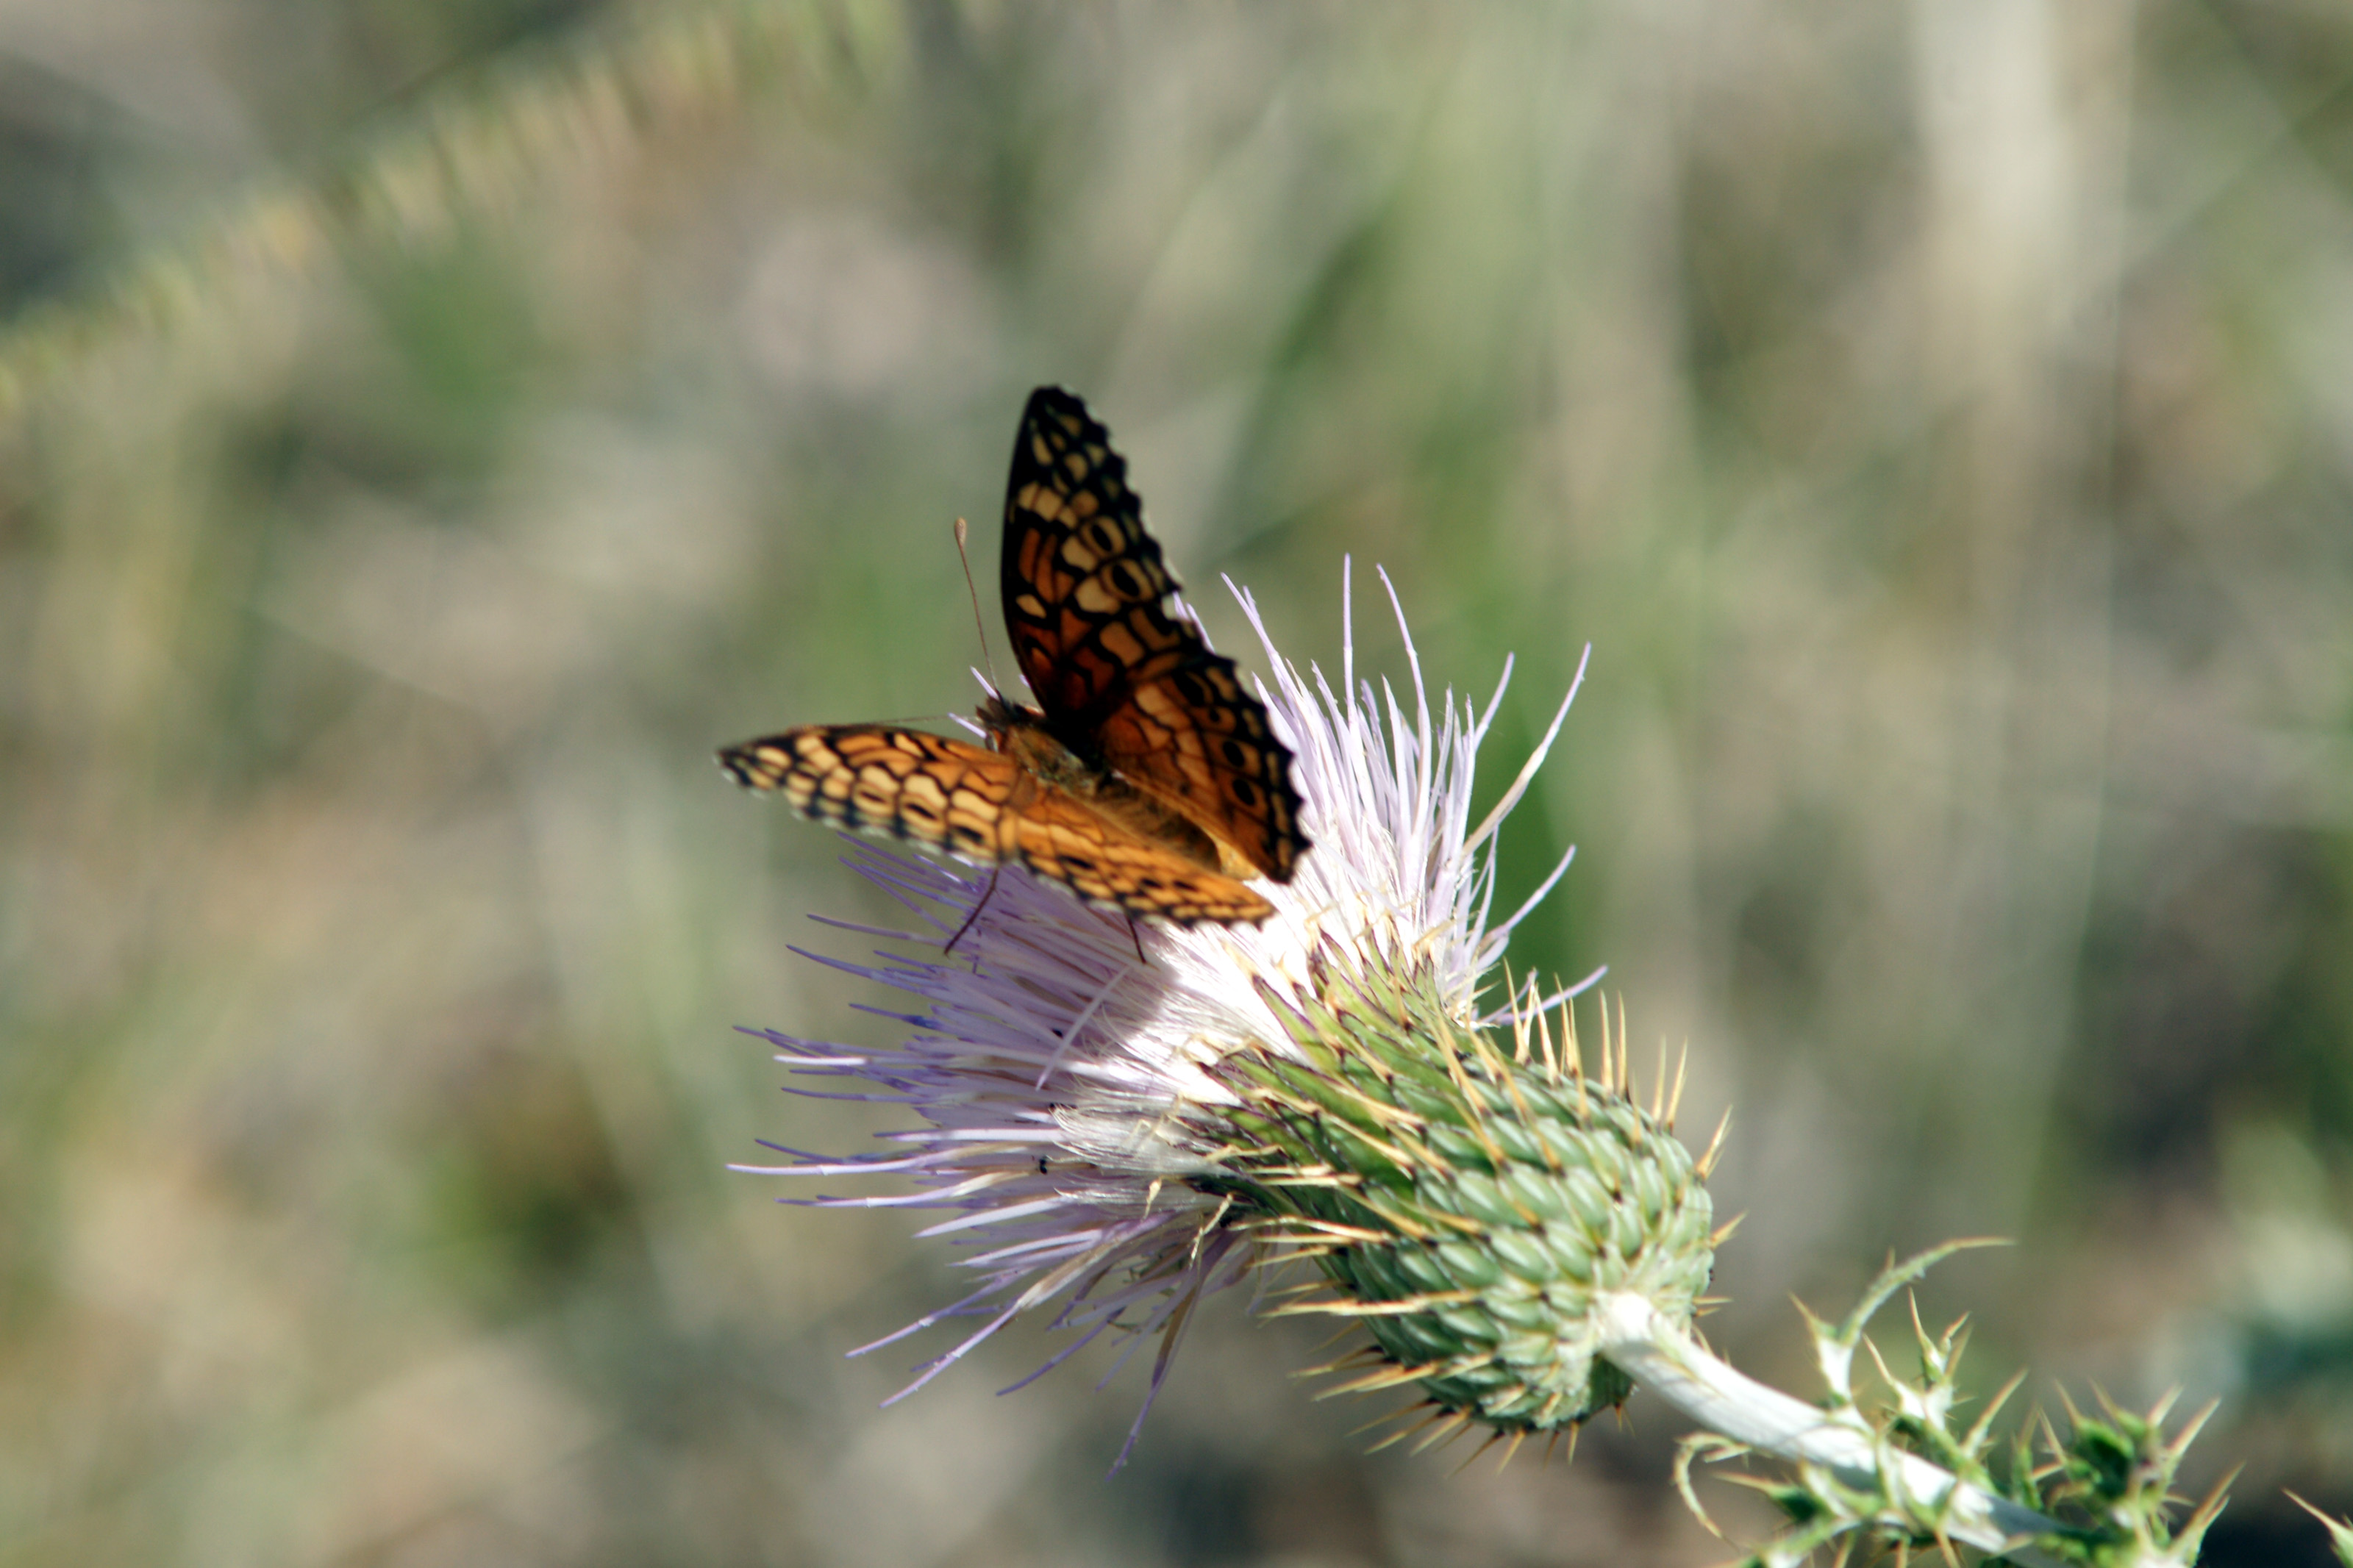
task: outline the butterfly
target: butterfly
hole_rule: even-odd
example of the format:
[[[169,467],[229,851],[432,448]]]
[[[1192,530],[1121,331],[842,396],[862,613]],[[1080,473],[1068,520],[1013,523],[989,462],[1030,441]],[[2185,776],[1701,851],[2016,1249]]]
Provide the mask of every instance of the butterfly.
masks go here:
[[[1232,660],[1213,652],[1172,601],[1177,588],[1106,431],[1073,394],[1044,386],[1031,394],[1017,434],[1007,494],[1000,576],[1004,612],[1017,660],[1038,706],[1018,705],[993,692],[976,712],[987,746],[886,724],[806,725],[720,751],[721,765],[745,787],[779,793],[798,814],[832,826],[890,836],[985,866],[1018,865],[1097,906],[1176,924],[1258,922],[1273,908],[1247,880],[1289,881],[1306,849],[1289,751],[1272,733],[1265,706],[1243,689]]]

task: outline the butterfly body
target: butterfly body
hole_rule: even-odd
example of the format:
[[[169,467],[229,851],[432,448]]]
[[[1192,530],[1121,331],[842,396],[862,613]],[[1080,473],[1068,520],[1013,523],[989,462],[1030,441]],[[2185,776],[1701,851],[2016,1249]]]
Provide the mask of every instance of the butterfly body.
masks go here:
[[[1039,706],[1018,705],[992,693],[977,712],[989,746],[883,725],[810,725],[722,751],[721,763],[743,784],[780,793],[796,811],[818,821],[927,845],[978,865],[1019,864],[1095,904],[1174,923],[1258,921],[1273,909],[1246,880],[1287,881],[1308,844],[1300,831],[1288,750],[1271,734],[1265,707],[1243,689],[1232,661],[1211,651],[1195,626],[1172,610],[1176,586],[1104,429],[1070,393],[1040,387],[1024,413],[1008,482],[1001,576],[1005,612],[1016,656]]]

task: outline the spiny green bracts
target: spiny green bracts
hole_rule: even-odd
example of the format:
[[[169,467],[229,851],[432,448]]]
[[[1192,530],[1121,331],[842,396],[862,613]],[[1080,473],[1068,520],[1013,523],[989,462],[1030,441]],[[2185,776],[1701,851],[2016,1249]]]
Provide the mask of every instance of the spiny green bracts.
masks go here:
[[[1379,973],[1323,985],[1320,1002],[1275,1002],[1293,1027],[1288,1049],[1236,1052],[1214,1070],[1241,1106],[1219,1116],[1237,1206],[1264,1215],[1258,1239],[1289,1243],[1314,1255],[1332,1292],[1277,1310],[1352,1316],[1372,1335],[1380,1364],[1341,1385],[1345,1391],[1416,1383],[1440,1408],[1511,1435],[1556,1430],[1623,1402],[1633,1384],[1598,1352],[1594,1306],[1605,1292],[1637,1293],[1676,1326],[1688,1326],[1712,1268],[1712,1205],[1693,1157],[1662,1121],[1626,1096],[1622,1068],[1588,1079],[1571,1044],[1567,1060],[1524,1032],[1508,1054],[1484,1034],[1452,1024],[1428,984]]]

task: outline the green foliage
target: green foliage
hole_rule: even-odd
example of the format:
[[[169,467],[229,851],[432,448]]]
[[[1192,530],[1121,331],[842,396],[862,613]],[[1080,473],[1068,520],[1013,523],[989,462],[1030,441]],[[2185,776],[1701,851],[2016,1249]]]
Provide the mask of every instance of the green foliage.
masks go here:
[[[2168,1437],[2165,1428],[2170,1395],[2142,1415],[2100,1397],[2098,1415],[2088,1416],[2068,1403],[2064,1433],[2037,1412],[2004,1441],[1995,1419],[2025,1374],[2001,1388],[1963,1429],[1960,1364],[1967,1336],[1959,1321],[1934,1336],[1911,1314],[1918,1372],[1907,1377],[1893,1372],[1862,1330],[1880,1307],[1934,1264],[1977,1242],[1947,1245],[1883,1270],[1853,1311],[1835,1328],[1806,1315],[1828,1389],[1828,1419],[1862,1423],[1877,1467],[1863,1485],[1851,1473],[1799,1463],[1793,1483],[1734,1477],[1767,1497],[1788,1522],[1784,1533],[1746,1561],[1758,1568],[1789,1568],[1835,1546],[1842,1563],[1858,1541],[1895,1552],[1951,1552],[1949,1495],[1923,1495],[1894,1462],[1898,1455],[1915,1455],[1970,1486],[2042,1515],[2049,1528],[1993,1560],[2102,1568],[2182,1568],[2199,1561],[2201,1544],[2224,1505],[2221,1486],[2184,1519],[2174,1486],[2189,1447],[2213,1412],[2211,1407]],[[1750,1454],[1745,1446],[1703,1433],[1686,1440],[1679,1470],[1685,1499],[1699,1510],[1689,1476],[1694,1461],[1726,1462]],[[1879,1388],[1860,1397],[1851,1376],[1856,1349],[1866,1350],[1878,1373]]]
[[[960,1405],[1032,1369],[1035,1345],[994,1347],[892,1415],[895,1350],[839,1368],[831,1354],[939,1299],[892,1214],[813,1225],[719,1173],[757,1146],[850,1147],[882,1109],[782,1099],[738,1022],[873,1041],[892,1028],[786,952],[807,911],[891,924],[828,838],[735,798],[710,748],[783,723],[966,710],[977,652],[947,531],[966,514],[986,558],[1013,412],[1037,382],[1070,382],[1121,431],[1158,530],[1221,647],[1255,662],[1218,574],[1251,585],[1287,649],[1338,679],[1340,558],[1356,561],[1360,676],[1396,674],[1368,567],[1390,568],[1435,684],[1480,689],[1517,653],[1489,779],[1506,779],[1589,640],[1593,677],[1535,795],[1507,829],[1495,908],[1507,912],[1580,837],[1577,866],[1514,942],[1515,965],[1582,974],[1597,964],[1694,1057],[1691,1116],[1740,1110],[1714,1191],[1756,1241],[1724,1252],[1710,1337],[1745,1364],[1770,1355],[1777,1300],[1843,1289],[1852,1259],[1957,1231],[2016,1233],[2017,1258],[1968,1276],[1979,1343],[2050,1375],[2226,1399],[2199,1454],[2251,1464],[2204,1554],[2222,1565],[2353,1498],[2341,1215],[2353,1211],[2353,840],[2344,797],[2353,568],[2344,387],[2353,10],[2320,0],[1693,8],[1512,4],[1366,7],[493,0],[149,0],[10,8],[0,37],[0,1553],[13,1563],[1176,1561],[1187,1498],[1234,1499],[1221,1556],[1515,1562],[1572,1540],[1597,1560],[1713,1561],[1592,1468],[1508,1471],[1474,1510],[1440,1468],[1362,1460],[1343,1415],[1288,1397],[1299,1344],[1203,1313],[1116,1502],[1085,1503],[1128,1402],[1073,1378]],[[1674,1429],[1635,1399],[1620,1471],[1652,1471]],[[2252,1127],[2295,1161],[2232,1155]]]

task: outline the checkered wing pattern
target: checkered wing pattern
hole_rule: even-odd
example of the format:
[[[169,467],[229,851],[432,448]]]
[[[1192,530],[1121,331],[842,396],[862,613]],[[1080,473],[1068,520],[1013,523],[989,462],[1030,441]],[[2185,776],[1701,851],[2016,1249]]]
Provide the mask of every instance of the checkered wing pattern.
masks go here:
[[[1233,661],[1213,652],[1172,604],[1176,586],[1105,429],[1073,395],[1049,386],[1032,394],[1018,434],[1008,483],[1001,572],[1004,608],[1017,659],[1041,709],[1045,727],[1080,760],[1109,770],[1209,832],[1253,874],[1286,882],[1308,846],[1300,827],[1289,751],[1271,734],[1266,709],[1242,688]]]
[[[722,751],[722,766],[746,787],[777,793],[799,814],[828,825],[919,844],[979,865],[1015,864],[1072,889],[1088,903],[1176,924],[1254,922],[1273,912],[1266,900],[1241,882],[1196,865],[1176,850],[1148,840],[1103,816],[1070,792],[1037,778],[1005,752],[892,725],[807,725]]]

